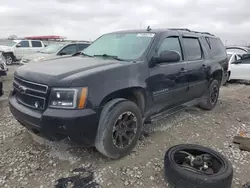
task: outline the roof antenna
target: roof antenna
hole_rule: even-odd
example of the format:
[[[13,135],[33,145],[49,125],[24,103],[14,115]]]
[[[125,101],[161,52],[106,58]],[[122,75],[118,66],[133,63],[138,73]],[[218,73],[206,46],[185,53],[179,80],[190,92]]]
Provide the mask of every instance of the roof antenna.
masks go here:
[[[148,32],[152,30],[149,25],[147,28],[147,30]]]

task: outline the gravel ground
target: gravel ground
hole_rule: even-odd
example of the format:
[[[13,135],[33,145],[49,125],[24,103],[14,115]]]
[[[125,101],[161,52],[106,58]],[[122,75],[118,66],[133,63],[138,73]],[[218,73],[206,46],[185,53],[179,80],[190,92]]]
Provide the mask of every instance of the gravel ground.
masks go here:
[[[57,142],[51,142],[31,134],[18,123],[12,116],[6,103],[2,103],[0,107],[0,187],[18,188],[22,187],[27,188],[51,188],[55,186],[57,179],[77,174],[72,171],[80,167],[90,169],[94,177],[93,181],[97,183],[102,187],[111,187],[120,188],[129,186],[147,188],[168,188],[167,184],[163,181],[163,158],[166,150],[173,145],[184,143],[191,143],[200,144],[211,147],[228,157],[233,164],[234,170],[234,175],[233,188],[241,187],[245,182],[249,181],[250,173],[250,152],[240,151],[237,145],[232,143],[233,137],[241,131],[250,132],[250,86],[242,84],[231,84],[221,88],[221,92],[220,99],[216,108],[212,111],[203,111],[195,107],[189,109],[150,125],[150,134],[140,140],[137,147],[130,155],[118,160],[110,160],[103,157],[93,148],[82,148],[67,141]]]

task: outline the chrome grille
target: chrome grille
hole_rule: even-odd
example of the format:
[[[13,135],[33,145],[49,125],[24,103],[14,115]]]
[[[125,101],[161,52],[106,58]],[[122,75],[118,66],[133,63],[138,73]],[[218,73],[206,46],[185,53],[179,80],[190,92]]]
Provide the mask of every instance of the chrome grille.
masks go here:
[[[43,110],[45,107],[47,94],[48,90],[48,86],[41,84],[36,83],[24,80],[17,77],[14,77],[13,85],[15,92],[17,101],[18,101],[22,104],[28,107],[40,110]]]

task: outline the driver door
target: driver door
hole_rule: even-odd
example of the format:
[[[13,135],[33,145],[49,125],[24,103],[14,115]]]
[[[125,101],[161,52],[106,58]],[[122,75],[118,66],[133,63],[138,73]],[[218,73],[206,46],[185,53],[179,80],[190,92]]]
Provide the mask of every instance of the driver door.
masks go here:
[[[172,51],[177,51],[180,55],[182,59],[178,62],[172,62],[174,63],[169,62],[158,64],[150,69],[150,76],[149,80],[150,80],[149,85],[153,100],[153,106],[156,107],[157,111],[156,113],[161,111],[166,108],[176,105],[176,104],[185,102],[186,98],[184,97],[188,96],[188,82],[187,78],[188,76],[187,67],[187,63],[184,61],[182,49],[179,37],[177,36],[171,36],[164,39],[160,45],[156,54],[157,57],[163,51],[167,50]]]
[[[23,59],[21,58],[32,53],[31,50],[31,49],[29,41],[25,40],[20,42],[16,45],[15,49],[15,53],[16,59]]]

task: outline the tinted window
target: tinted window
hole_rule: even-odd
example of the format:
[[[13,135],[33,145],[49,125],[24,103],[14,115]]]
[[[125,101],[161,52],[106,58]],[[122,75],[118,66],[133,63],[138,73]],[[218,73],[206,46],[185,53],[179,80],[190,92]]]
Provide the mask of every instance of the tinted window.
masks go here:
[[[213,38],[209,38],[211,49],[211,55],[216,58],[219,57],[225,57],[226,55],[225,47],[224,46],[220,40],[221,39]]]
[[[32,45],[32,47],[42,47],[42,45],[40,41],[31,41]]]
[[[170,38],[166,38],[161,44],[158,51],[158,55],[160,55],[161,52],[166,50],[171,51],[175,51],[179,53],[181,57],[181,61],[183,59],[182,56],[182,52],[179,40],[177,37],[168,37]]]
[[[29,41],[22,41],[18,44],[21,44],[21,47],[31,47],[29,45]]]
[[[202,53],[200,44],[198,39],[196,38],[183,38],[183,42],[186,53],[187,59],[189,61],[199,60],[202,59]]]
[[[66,55],[70,55],[76,53],[77,51],[77,46],[75,45],[69,45],[62,50],[61,51],[60,53],[65,53]]]
[[[89,46],[91,44],[78,44],[79,51],[81,51]]]
[[[242,64],[250,64],[250,57],[246,58],[241,60]],[[239,58],[238,60],[240,60]]]

